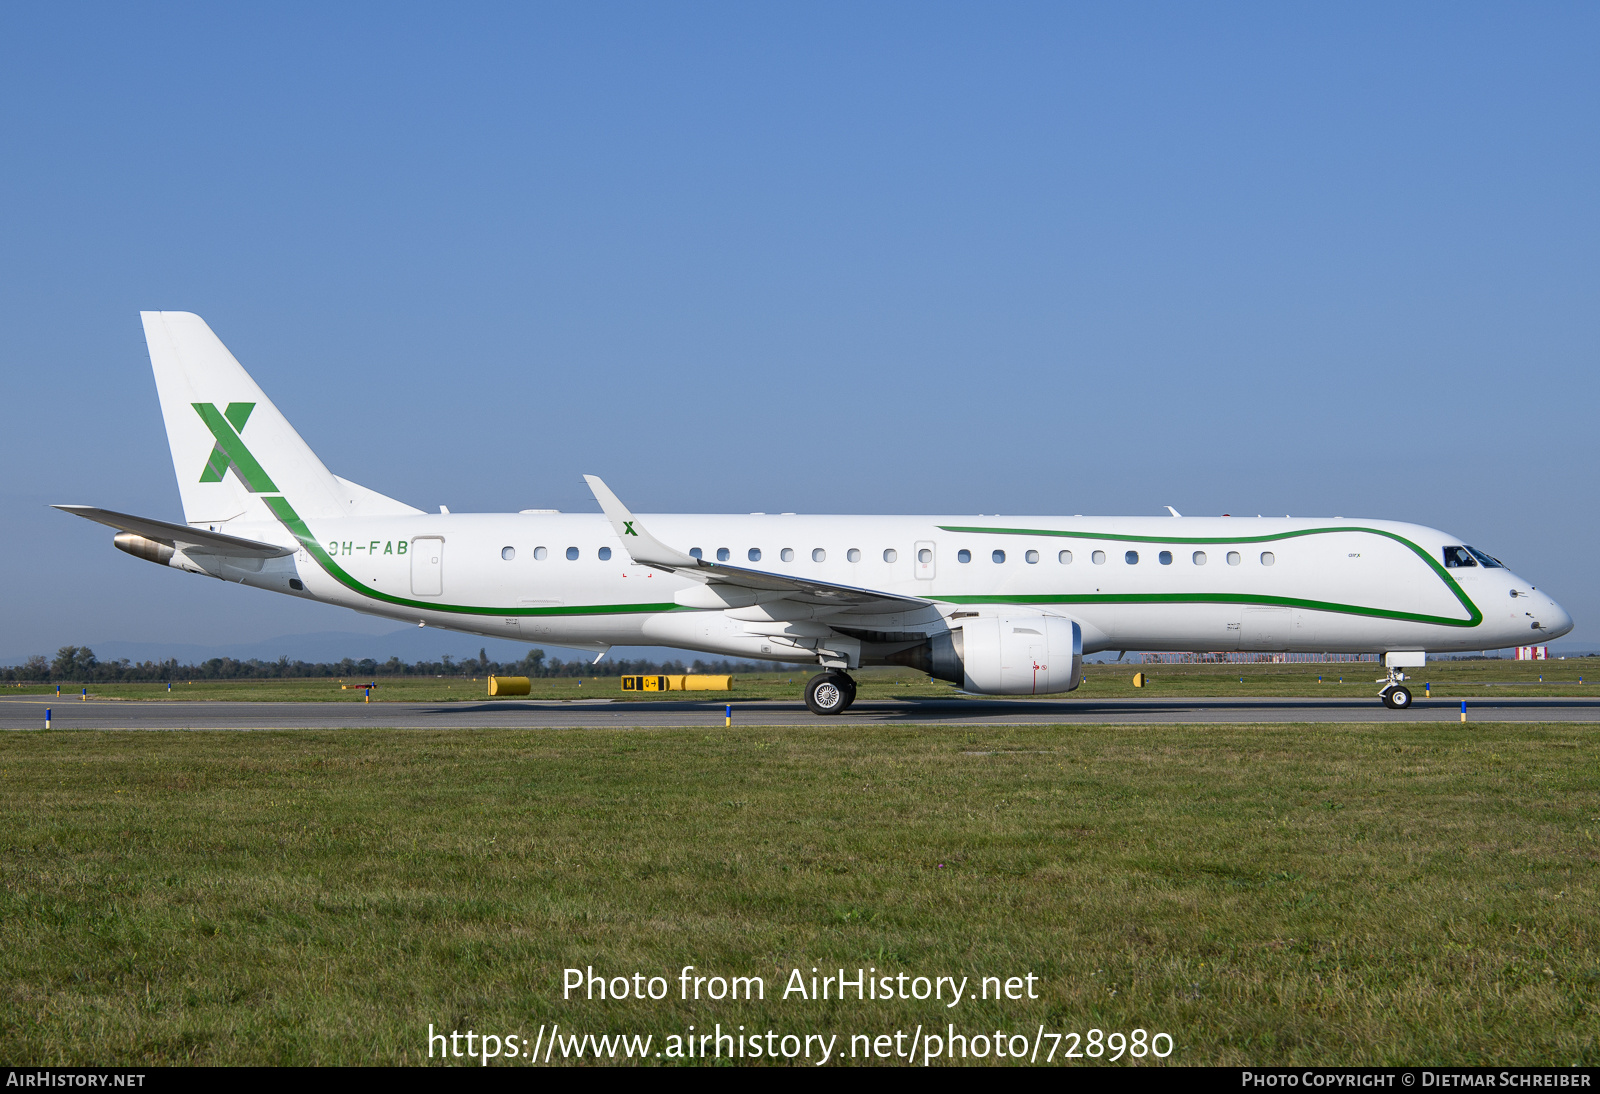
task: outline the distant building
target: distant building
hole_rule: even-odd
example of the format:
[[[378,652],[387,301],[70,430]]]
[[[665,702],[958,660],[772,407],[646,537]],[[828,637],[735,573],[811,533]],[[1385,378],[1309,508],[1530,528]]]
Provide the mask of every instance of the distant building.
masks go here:
[[[1548,660],[1548,646],[1520,646],[1515,649],[1515,660]]]

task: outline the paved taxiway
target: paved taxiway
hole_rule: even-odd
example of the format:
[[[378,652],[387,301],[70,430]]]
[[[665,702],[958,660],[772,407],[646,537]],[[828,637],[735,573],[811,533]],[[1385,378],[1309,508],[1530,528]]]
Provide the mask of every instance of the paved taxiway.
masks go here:
[[[0,697],[0,730],[42,729],[45,708],[53,710],[53,729],[153,730],[208,730],[330,729],[372,727],[413,729],[667,727],[714,727],[723,725],[723,702],[508,701],[432,703],[388,702],[373,703],[144,701],[90,700],[32,696]],[[1420,699],[1406,712],[1389,711],[1373,698],[1130,699],[1113,701],[942,699],[858,701],[845,715],[827,719],[812,716],[801,702],[759,701],[733,704],[736,726],[940,724],[945,725],[1232,723],[1412,723],[1459,722],[1460,700]],[[1469,699],[1469,720],[1507,722],[1600,722],[1600,698],[1534,698]]]

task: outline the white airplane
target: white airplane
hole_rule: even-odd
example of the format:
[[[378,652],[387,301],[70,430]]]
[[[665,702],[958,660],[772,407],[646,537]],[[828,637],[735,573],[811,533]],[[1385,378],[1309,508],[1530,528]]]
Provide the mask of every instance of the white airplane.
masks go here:
[[[184,509],[182,525],[79,505],[56,507],[118,529],[117,548],[161,565],[416,624],[589,650],[599,659],[613,645],[660,645],[752,659],[815,664],[822,670],[805,685],[806,703],[818,715],[842,713],[856,695],[849,670],[866,665],[907,665],[977,694],[1061,694],[1079,686],[1084,654],[1105,650],[1367,652],[1386,654],[1381,700],[1399,710],[1413,701],[1403,669],[1424,665],[1426,654],[1546,642],[1572,630],[1569,613],[1493,557],[1435,528],[1382,520],[1145,517],[634,515],[598,477],[585,477],[604,515],[528,510],[512,514],[430,514],[331,474],[201,318],[181,311],[141,313]]]

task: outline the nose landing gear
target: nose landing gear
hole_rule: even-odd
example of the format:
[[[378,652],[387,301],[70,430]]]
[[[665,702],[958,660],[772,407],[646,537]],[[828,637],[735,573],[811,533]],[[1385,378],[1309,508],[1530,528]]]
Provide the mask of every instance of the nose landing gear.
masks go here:
[[[823,716],[841,714],[852,704],[856,696],[856,684],[848,674],[836,671],[829,671],[814,676],[807,682],[804,695],[807,707],[815,714]]]
[[[1398,684],[1391,687],[1385,688],[1381,694],[1382,702],[1391,709],[1400,710],[1408,708],[1412,703],[1412,695],[1409,689],[1403,685]]]
[[[1407,709],[1412,705],[1413,697],[1411,691],[1404,685],[1405,675],[1399,669],[1391,668],[1387,677],[1379,679],[1378,682],[1384,685],[1380,691],[1380,698],[1386,707],[1395,710]]]

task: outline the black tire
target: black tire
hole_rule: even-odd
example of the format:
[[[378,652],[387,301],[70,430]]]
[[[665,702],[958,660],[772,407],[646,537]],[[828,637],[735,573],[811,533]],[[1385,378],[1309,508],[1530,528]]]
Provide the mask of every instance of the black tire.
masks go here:
[[[855,700],[857,695],[857,685],[853,678],[846,674],[836,674],[836,680],[846,688],[846,697],[844,709],[848,710]]]
[[[1399,710],[1409,709],[1413,701],[1412,693],[1404,685],[1398,685],[1387,690],[1383,696],[1383,701],[1390,709]]]
[[[813,714],[821,716],[837,715],[847,709],[854,695],[854,689],[848,676],[835,673],[823,673],[812,677],[807,683],[804,692],[806,704]]]

